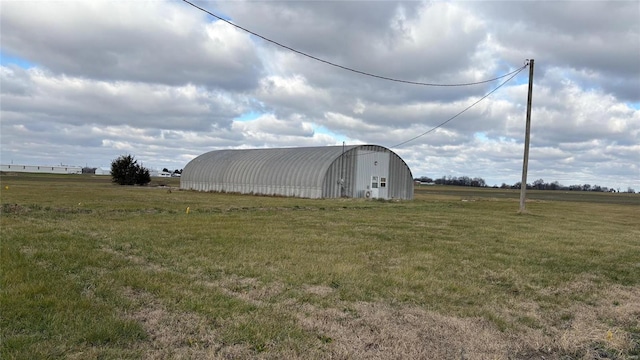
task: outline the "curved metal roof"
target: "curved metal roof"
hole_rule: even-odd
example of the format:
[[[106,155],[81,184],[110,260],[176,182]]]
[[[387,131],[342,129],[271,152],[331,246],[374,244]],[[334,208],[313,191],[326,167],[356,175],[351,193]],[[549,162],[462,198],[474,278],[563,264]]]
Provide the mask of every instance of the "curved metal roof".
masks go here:
[[[195,158],[186,165],[181,176],[181,188],[203,191],[212,191],[250,193],[318,198],[323,197],[323,183],[326,179],[329,168],[343,155],[355,149],[392,152],[388,149],[375,145],[354,145],[350,146],[337,146],[290,148],[253,149],[231,150],[218,150],[205,153]]]

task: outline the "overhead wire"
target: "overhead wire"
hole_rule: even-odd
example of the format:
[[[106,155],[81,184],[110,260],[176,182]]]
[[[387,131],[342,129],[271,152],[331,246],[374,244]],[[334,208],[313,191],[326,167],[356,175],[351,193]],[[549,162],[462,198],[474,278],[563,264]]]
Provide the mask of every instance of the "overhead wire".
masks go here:
[[[389,81],[414,85],[438,87],[457,87],[477,85],[496,81],[516,73],[518,70],[489,79],[474,82],[445,84],[439,83],[434,83],[411,81],[393,78],[374,74],[345,66],[317,57],[293,48],[273,40],[234,23],[222,17],[187,0],[181,0],[185,3],[209,15],[234,27],[273,44],[298,54],[334,67],[362,75]]]
[[[424,136],[434,131],[455,119],[464,113],[472,108],[495,92],[506,84],[526,68],[530,65],[527,61],[527,63],[521,67],[514,71],[510,77],[493,89],[484,95],[476,101],[461,111],[457,113],[443,122],[420,134],[409,139],[388,147],[390,149],[398,148],[406,144]],[[355,156],[367,155],[373,152],[360,152]]]
[[[529,66],[528,61],[526,64],[514,71],[510,77],[500,84],[495,88],[467,107],[453,116],[443,122],[424,132],[407,140],[404,141],[389,147],[390,148],[397,148],[408,143],[428,134],[443,126],[453,120],[467,111],[488,97],[499,89],[511,80],[527,67]]]
[[[497,77],[475,82],[448,84],[420,82],[398,79],[379,75],[355,69],[325,60],[288,46],[273,40],[234,23],[222,17],[187,0],[181,0],[185,3],[211,16],[232,26],[273,44],[298,54],[331,66],[366,76],[389,81],[421,86],[444,87],[454,87],[469,86],[483,84],[499,80],[508,77],[506,80],[464,109],[448,119],[434,127],[416,136],[389,147],[390,148],[397,148],[426,135],[434,131],[455,119],[488,97],[502,87],[516,76],[529,65],[528,61],[521,67],[515,70]]]

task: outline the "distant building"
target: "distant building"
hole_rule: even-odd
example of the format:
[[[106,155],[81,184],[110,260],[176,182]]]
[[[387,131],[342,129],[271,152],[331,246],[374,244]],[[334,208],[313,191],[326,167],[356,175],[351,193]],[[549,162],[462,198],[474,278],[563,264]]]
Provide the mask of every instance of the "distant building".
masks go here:
[[[311,198],[336,198],[340,197],[394,199],[413,199],[413,179],[410,169],[399,156],[387,148],[376,145],[356,145],[348,146],[231,150],[221,150],[209,152],[197,157],[187,164],[182,172],[180,188],[189,190],[227,192]]]
[[[95,171],[95,175],[111,175],[111,168],[109,167],[97,167]]]
[[[429,182],[417,180],[414,183],[417,185],[426,185],[428,186],[437,185],[433,182]]]
[[[16,172],[39,173],[64,174],[82,174],[82,167],[76,166],[70,166],[62,165],[58,166],[18,165],[11,164],[9,165],[0,165],[0,171],[7,172]]]

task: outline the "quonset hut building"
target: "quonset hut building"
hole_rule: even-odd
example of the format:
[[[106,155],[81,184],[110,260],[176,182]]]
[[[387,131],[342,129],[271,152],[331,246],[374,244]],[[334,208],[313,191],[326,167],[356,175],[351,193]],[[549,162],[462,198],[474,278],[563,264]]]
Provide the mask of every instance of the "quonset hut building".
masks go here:
[[[186,165],[181,175],[180,188],[188,190],[270,195],[310,198],[335,198],[340,197],[394,199],[413,199],[413,180],[411,171],[405,162],[396,154],[386,147],[374,145],[344,146],[230,150],[220,150],[208,152],[195,158]]]

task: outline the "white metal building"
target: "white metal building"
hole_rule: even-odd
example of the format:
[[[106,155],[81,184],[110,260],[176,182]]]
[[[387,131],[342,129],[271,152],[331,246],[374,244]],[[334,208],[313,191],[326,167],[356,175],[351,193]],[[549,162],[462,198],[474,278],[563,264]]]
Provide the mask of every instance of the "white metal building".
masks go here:
[[[150,176],[153,177],[159,177],[168,178],[172,176],[173,175],[169,172],[154,170],[150,170]]]
[[[49,166],[27,165],[18,165],[8,164],[6,165],[0,165],[0,171],[7,172],[17,172],[40,173],[63,174],[82,174],[82,167],[74,166],[68,166],[64,165],[60,166]]]
[[[182,173],[180,185],[181,189],[191,190],[286,196],[310,198],[334,198],[339,197],[397,199],[413,199],[413,180],[411,170],[400,157],[389,149],[376,145],[355,145],[349,146],[232,150],[219,150],[206,153],[197,157],[187,164]]]
[[[95,175],[111,175],[111,168],[109,167],[97,167],[95,171]]]

